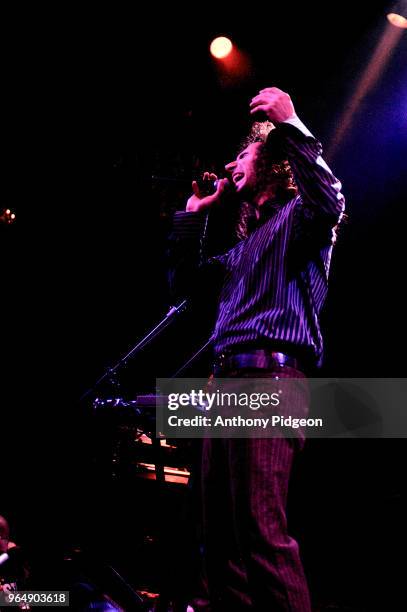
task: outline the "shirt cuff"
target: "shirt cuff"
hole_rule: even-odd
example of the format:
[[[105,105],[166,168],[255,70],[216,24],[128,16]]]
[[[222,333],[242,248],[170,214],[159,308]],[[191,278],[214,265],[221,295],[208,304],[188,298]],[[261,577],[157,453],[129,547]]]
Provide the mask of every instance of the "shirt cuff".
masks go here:
[[[288,123],[292,125],[302,132],[305,136],[309,136],[313,138],[315,138],[313,135],[299,118],[295,113],[293,116],[282,122],[283,123]]]
[[[207,215],[207,212],[193,212],[179,211],[175,213],[173,223],[173,229],[176,236],[182,238],[192,238],[201,234],[204,228]]]

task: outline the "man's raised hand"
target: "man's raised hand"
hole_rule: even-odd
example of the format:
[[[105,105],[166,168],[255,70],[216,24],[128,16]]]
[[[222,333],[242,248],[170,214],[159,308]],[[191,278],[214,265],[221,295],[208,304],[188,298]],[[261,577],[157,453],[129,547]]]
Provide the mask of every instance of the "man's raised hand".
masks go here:
[[[250,106],[250,114],[253,115],[260,111],[264,112],[270,121],[276,124],[284,121],[294,116],[295,114],[295,110],[290,97],[287,93],[275,87],[270,87],[261,90],[251,101]]]

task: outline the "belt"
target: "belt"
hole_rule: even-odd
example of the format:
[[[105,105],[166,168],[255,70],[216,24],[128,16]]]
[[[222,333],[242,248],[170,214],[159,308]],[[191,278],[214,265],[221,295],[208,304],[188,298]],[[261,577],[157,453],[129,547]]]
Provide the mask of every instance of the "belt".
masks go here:
[[[271,370],[277,367],[287,366],[298,370],[303,371],[299,360],[284,353],[258,349],[235,354],[231,353],[221,353],[215,358],[214,367],[214,376],[223,373],[247,368],[252,369],[264,369]]]

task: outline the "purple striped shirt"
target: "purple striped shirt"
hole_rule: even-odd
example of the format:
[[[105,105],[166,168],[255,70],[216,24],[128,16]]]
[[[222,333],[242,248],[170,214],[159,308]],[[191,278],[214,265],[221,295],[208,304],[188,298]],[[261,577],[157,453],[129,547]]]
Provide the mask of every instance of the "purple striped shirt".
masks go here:
[[[268,347],[312,360],[317,366],[322,363],[323,347],[319,316],[327,295],[328,279],[334,236],[333,228],[341,219],[344,208],[344,198],[340,191],[341,185],[321,157],[322,147],[318,141],[288,123],[283,123],[271,132],[268,139],[268,146],[278,146],[290,163],[298,189],[298,194],[294,199],[276,206],[275,202],[261,206],[259,224],[246,239],[241,241],[225,254],[205,261],[220,264],[223,270],[223,284],[220,292],[217,318],[214,331],[214,348],[216,354],[249,346],[253,348]],[[177,212],[174,221],[174,237],[189,262],[206,260],[202,250],[205,216],[200,213]]]

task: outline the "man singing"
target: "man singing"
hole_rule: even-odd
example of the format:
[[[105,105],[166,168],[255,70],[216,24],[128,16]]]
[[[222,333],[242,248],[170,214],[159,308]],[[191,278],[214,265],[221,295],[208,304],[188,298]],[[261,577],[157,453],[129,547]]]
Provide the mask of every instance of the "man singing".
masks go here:
[[[213,339],[215,356],[214,377],[274,377],[300,379],[309,371],[322,363],[323,347],[319,318],[327,294],[330,263],[337,227],[343,216],[344,198],[340,191],[341,185],[321,157],[321,145],[299,119],[289,95],[276,87],[262,89],[250,102],[250,114],[264,113],[269,121],[253,124],[252,132],[234,161],[225,166],[231,179],[219,179],[214,194],[203,197],[195,180],[185,212],[176,213],[174,220],[172,282],[184,293],[192,271],[204,268],[221,270],[222,280]],[[201,471],[204,548],[208,593],[206,602],[196,600],[194,607],[219,611],[240,610],[307,612],[311,609],[308,591],[297,544],[287,533],[286,508],[288,483],[294,454],[302,448],[303,440],[281,436],[265,439],[203,439]],[[240,240],[230,251],[209,259],[204,252],[207,212],[222,201],[232,186],[240,201],[240,215],[237,229]],[[307,399],[304,395],[295,401],[304,403],[305,415]],[[205,179],[217,178],[206,173]]]

